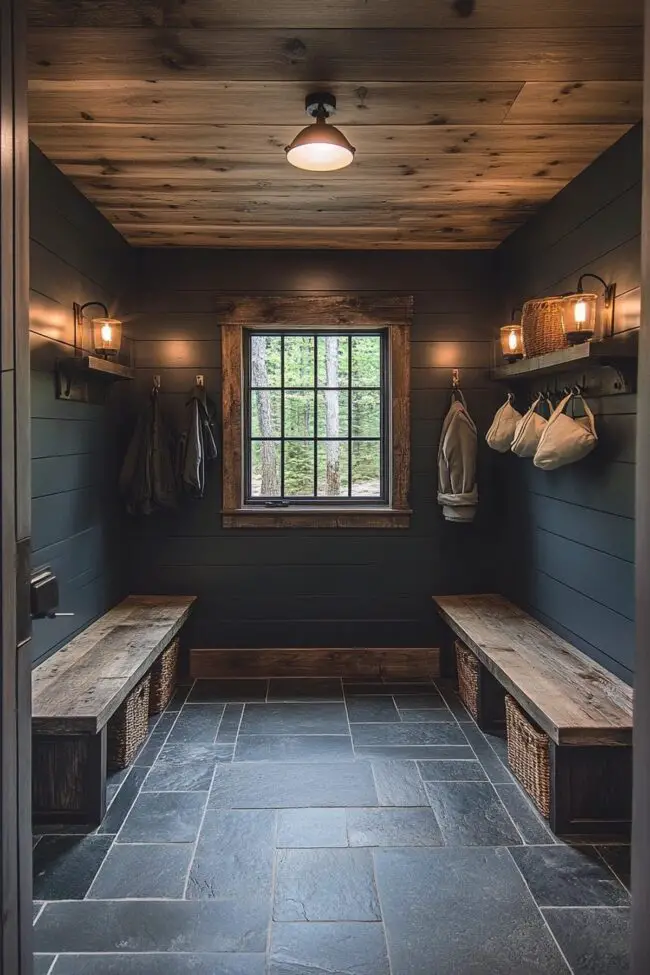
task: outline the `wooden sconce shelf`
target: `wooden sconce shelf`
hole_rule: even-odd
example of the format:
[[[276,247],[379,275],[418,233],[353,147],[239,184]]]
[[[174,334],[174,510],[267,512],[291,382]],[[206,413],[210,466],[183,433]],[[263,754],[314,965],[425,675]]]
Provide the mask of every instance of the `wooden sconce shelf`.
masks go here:
[[[551,352],[547,354],[497,366],[490,374],[493,380],[511,382],[533,380],[538,377],[564,374],[587,370],[594,367],[611,367],[618,374],[618,380],[614,382],[613,392],[632,392],[636,387],[636,371],[638,352],[638,332],[634,331],[618,338],[612,337],[600,342],[587,342]]]

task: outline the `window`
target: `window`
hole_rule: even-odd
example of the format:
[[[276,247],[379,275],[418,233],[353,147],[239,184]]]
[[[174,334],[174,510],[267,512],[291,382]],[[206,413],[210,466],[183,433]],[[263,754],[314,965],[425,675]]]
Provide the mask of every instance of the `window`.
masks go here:
[[[287,332],[245,331],[245,503],[270,506],[311,505],[375,505],[388,503],[388,458],[389,454],[387,330],[341,332]]]
[[[412,297],[381,294],[248,297],[220,297],[223,433],[222,466],[222,516],[224,528],[303,528],[388,529],[409,527],[410,435],[410,333]]]

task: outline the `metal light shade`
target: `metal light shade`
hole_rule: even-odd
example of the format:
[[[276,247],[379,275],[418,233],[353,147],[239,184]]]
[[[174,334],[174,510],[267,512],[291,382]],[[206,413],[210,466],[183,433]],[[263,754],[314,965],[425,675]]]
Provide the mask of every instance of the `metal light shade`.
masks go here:
[[[598,295],[591,293],[578,292],[565,297],[562,307],[562,327],[568,342],[572,345],[581,343],[592,339],[596,333],[597,323],[597,311]]]
[[[340,170],[351,164],[356,150],[339,129],[332,125],[328,125],[324,118],[318,118],[314,123],[304,128],[286,149],[287,159],[292,165],[300,169],[321,172]]]
[[[513,322],[500,328],[500,336],[501,350],[504,357],[507,361],[512,362],[522,359],[524,355],[523,334],[523,330],[521,325]]]
[[[95,318],[92,320],[93,330],[93,341],[96,354],[105,358],[117,356],[120,350],[122,334],[122,324],[121,320],[105,317],[100,318]]]

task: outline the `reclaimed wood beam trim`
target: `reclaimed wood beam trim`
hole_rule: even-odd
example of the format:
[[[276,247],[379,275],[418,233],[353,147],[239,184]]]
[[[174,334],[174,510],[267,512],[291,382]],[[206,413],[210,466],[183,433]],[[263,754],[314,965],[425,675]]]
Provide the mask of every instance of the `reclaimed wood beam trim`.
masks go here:
[[[224,509],[237,509],[241,505],[243,494],[242,392],[243,382],[243,330],[241,325],[227,324],[221,328],[222,359],[223,462],[222,467],[223,486],[222,497]]]
[[[251,508],[232,511],[223,510],[222,523],[224,528],[263,529],[317,529],[321,528],[342,529],[367,529],[372,530],[395,529],[409,529],[411,511],[403,510],[384,509],[373,512],[364,510],[342,513],[338,511],[319,511],[313,509],[306,513]]]
[[[413,314],[413,296],[386,296],[379,294],[367,296],[358,295],[227,297],[218,300],[217,317],[222,328],[232,326],[252,328],[266,328],[275,326],[297,328],[329,328],[333,329],[366,327],[373,328],[410,325]]]
[[[200,648],[190,649],[190,676],[194,679],[219,679],[237,677],[276,678],[287,677],[330,677],[363,680],[409,680],[432,679],[440,675],[440,647],[367,647],[337,648],[307,647],[301,648]]]
[[[407,510],[410,506],[408,501],[410,478],[410,365],[411,358],[410,337],[409,328],[403,325],[390,327],[390,364],[391,372],[390,385],[392,401],[391,416],[391,432],[392,454],[391,462],[392,506],[396,509]]]

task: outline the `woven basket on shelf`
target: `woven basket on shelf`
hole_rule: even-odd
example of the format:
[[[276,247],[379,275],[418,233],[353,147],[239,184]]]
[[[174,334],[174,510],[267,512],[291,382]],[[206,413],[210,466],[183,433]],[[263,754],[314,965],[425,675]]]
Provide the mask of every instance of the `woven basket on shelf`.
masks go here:
[[[107,767],[112,770],[125,768],[132,762],[138,750],[146,738],[148,732],[150,676],[148,673],[131,692],[120,707],[108,722],[107,743]]]
[[[164,710],[170,700],[175,688],[179,653],[179,641],[177,637],[168,645],[153,665],[151,671],[151,683],[149,701],[149,714],[157,714]]]
[[[478,714],[478,697],[479,663],[475,655],[457,640],[455,646],[459,694],[463,703],[472,716],[476,721]]]
[[[550,774],[549,741],[548,736],[534,725],[510,695],[505,694],[508,758],[511,769],[544,816],[548,819],[550,812]]]
[[[525,354],[528,358],[548,353],[560,349],[566,348],[568,344],[562,328],[562,311],[563,299],[559,297],[550,297],[542,299],[533,299],[526,302],[523,307],[522,320],[523,337]]]

